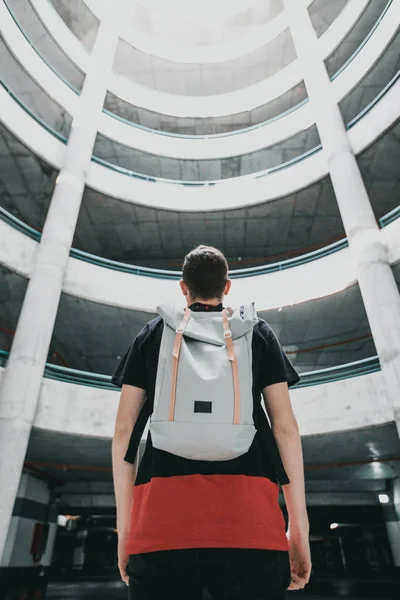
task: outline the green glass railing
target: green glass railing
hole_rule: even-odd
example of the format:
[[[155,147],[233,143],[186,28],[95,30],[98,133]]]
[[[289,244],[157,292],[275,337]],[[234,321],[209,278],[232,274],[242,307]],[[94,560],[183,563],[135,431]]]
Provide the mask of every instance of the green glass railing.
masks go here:
[[[284,270],[314,261],[330,255],[348,247],[347,239],[343,239],[322,248],[303,255],[274,263],[260,266],[234,270],[229,271],[230,278],[235,279],[271,273]],[[182,275],[181,271],[166,270],[132,265],[125,263],[111,260],[76,249],[72,248],[70,252],[71,257],[105,268],[142,276],[153,277],[160,279],[167,279],[180,280]],[[41,233],[27,225],[22,221],[8,212],[4,208],[0,207],[0,219],[36,241],[40,241]]]
[[[329,383],[370,374],[381,370],[380,364],[378,356],[372,357],[346,364],[319,370],[317,370],[300,374],[301,381],[291,389],[296,389]]]
[[[5,367],[8,357],[8,355],[9,353],[3,350],[0,350],[0,367]]]
[[[400,217],[400,206],[398,206],[387,214],[379,219],[379,222],[382,228],[388,225],[396,220]]]
[[[356,377],[367,375],[381,370],[379,358],[376,356],[350,363],[329,368],[302,373],[300,383],[291,389],[299,389],[299,388],[325,384]],[[111,376],[86,372],[55,365],[47,363],[45,368],[44,377],[59,381],[103,389],[114,390],[118,389],[111,382]],[[5,366],[8,356],[7,352],[0,350],[0,366]]]
[[[229,273],[230,278],[235,279],[266,274],[284,270],[309,263],[335,253],[347,247],[348,243],[347,239],[343,239],[317,250],[289,259],[261,266],[232,270]],[[136,275],[165,279],[179,280],[182,275],[181,271],[165,270],[133,265],[108,259],[73,248],[70,252],[71,257],[84,261],[97,266]],[[0,219],[12,226],[12,227],[36,241],[40,241],[41,236],[40,232],[27,225],[22,221],[0,206]],[[386,226],[393,222],[400,217],[400,205],[379,220],[382,227]]]

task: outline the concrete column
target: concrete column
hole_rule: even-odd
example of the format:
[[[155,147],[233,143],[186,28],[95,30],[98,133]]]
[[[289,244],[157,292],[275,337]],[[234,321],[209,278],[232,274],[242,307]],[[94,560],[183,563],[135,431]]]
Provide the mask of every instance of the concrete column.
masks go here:
[[[2,560],[0,562],[0,567],[29,568],[40,566],[47,567],[51,565],[57,528],[57,511],[55,507],[49,505],[51,499],[49,490],[46,483],[28,474],[24,473],[20,479],[16,500],[14,504],[13,512]],[[40,554],[35,556],[31,552],[35,527],[39,524],[47,524],[49,529],[45,546]]]
[[[122,19],[126,19],[129,0],[113,0],[108,10],[108,17],[100,24],[90,63],[67,145],[63,166],[58,176],[30,281],[28,286],[0,392],[0,559],[3,553],[33,421],[35,416],[44,369],[62,290],[62,285],[80,209],[87,173],[89,168],[99,120],[103,106],[118,40],[117,23]]]
[[[382,240],[376,220],[356,159],[351,148],[339,106],[335,101],[329,77],[320,51],[320,47],[304,0],[284,0],[294,42],[325,155],[336,197],[352,255],[363,300],[384,376],[388,395],[393,408],[393,417],[400,432],[400,296],[392,270],[388,260],[388,250]],[[373,35],[379,35],[379,30]]]

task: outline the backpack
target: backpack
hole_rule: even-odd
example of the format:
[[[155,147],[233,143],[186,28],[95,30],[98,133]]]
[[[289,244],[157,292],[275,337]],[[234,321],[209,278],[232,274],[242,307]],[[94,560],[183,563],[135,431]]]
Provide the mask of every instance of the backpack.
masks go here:
[[[234,459],[248,452],[256,433],[253,417],[252,368],[252,345],[253,329],[258,320],[254,304],[243,306],[239,310],[225,309],[221,312],[192,312],[189,308],[181,309],[169,304],[158,307],[158,312],[165,322],[160,349],[153,410],[150,419],[150,431],[154,447],[187,459],[210,461],[222,461]]]

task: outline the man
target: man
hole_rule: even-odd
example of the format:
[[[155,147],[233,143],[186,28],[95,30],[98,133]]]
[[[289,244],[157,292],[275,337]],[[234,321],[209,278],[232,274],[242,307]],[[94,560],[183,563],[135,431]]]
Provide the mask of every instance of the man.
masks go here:
[[[113,441],[113,469],[117,508],[118,550],[121,578],[129,586],[132,600],[201,600],[205,588],[214,600],[284,600],[287,590],[302,589],[309,580],[311,568],[309,541],[309,528],[305,499],[302,449],[297,423],[292,410],[288,390],[299,378],[269,326],[260,318],[254,327],[252,341],[253,415],[257,432],[248,452],[232,460],[216,462],[186,459],[155,448],[149,434],[138,474],[136,467],[138,423],[152,414],[160,347],[164,325],[160,317],[145,325],[114,374],[113,382],[122,387]],[[231,289],[227,261],[221,252],[211,247],[199,246],[185,257],[181,289],[192,312],[223,312],[223,299]],[[283,484],[283,491],[289,518],[287,532],[278,501],[279,483]],[[270,423],[270,427],[261,404],[262,397]]]

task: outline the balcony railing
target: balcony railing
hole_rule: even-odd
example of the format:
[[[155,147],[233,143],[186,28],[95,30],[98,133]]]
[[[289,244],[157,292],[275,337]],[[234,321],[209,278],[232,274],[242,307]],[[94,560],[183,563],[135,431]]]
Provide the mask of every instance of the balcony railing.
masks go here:
[[[367,375],[381,370],[378,355],[365,359],[338,366],[307,372],[300,374],[302,380],[295,386],[291,389],[296,389],[335,382],[346,379]],[[111,376],[81,371],[47,363],[44,372],[44,377],[63,382],[116,391],[118,389],[111,382]],[[0,366],[5,367],[8,356],[8,352],[0,350]]]

